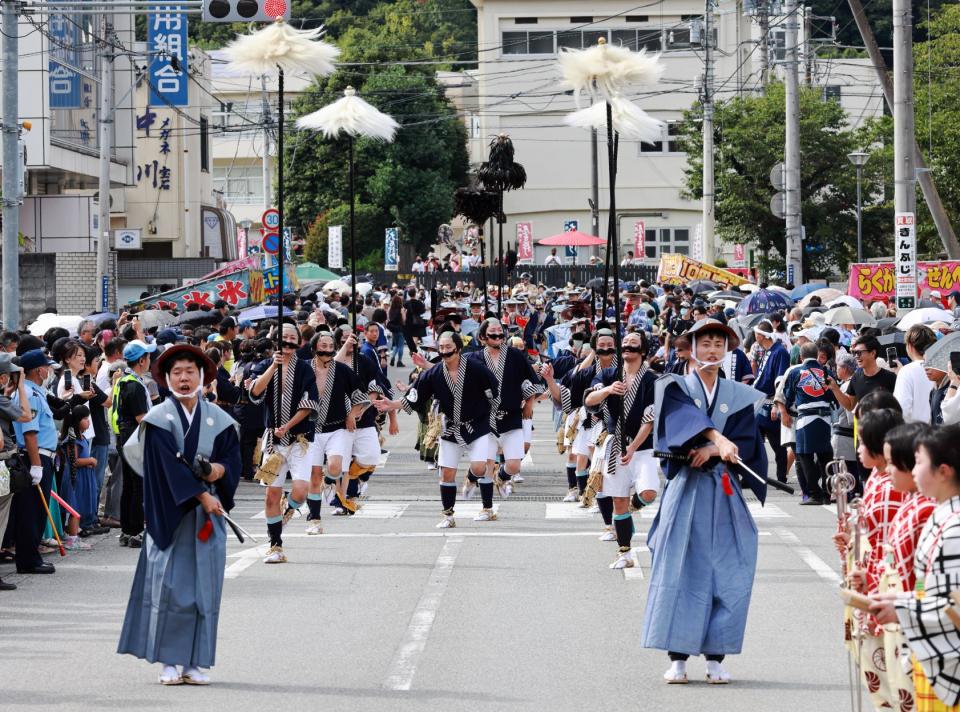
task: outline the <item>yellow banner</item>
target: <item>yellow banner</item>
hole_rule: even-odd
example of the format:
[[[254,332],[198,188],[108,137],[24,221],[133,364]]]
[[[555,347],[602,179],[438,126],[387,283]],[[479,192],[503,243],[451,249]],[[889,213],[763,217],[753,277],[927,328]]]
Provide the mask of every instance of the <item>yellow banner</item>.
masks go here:
[[[715,282],[721,287],[734,287],[748,283],[748,280],[728,271],[719,268],[693,259],[685,255],[677,254],[663,254],[661,258],[658,270],[657,279],[659,283],[673,285],[681,285],[694,280],[709,280]]]

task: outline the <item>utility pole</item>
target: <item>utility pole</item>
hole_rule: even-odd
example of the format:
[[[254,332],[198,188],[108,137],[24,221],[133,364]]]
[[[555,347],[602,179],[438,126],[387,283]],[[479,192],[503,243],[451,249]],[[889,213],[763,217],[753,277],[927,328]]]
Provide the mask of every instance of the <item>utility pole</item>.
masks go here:
[[[805,6],[802,8],[803,14],[803,24],[804,32],[803,36],[804,58],[804,85],[809,87],[812,83],[813,63],[812,23],[812,8]]]
[[[702,245],[703,261],[712,265],[716,257],[714,201],[715,192],[714,177],[714,168],[713,87],[714,75],[712,46],[713,24],[713,0],[706,0],[705,7],[704,36],[704,64],[703,87],[703,119],[702,132],[703,150]]]
[[[922,152],[913,137],[915,167],[917,171],[916,178],[919,183],[925,200],[945,250],[950,259],[960,259],[960,244],[939,195],[931,173],[926,167]],[[860,0],[847,0],[853,16],[879,80],[887,106],[892,112],[894,107],[893,84],[890,78],[886,64]]]
[[[761,83],[761,88],[764,93],[769,82],[769,0],[758,0],[757,6],[758,20],[761,34],[760,39]]]
[[[97,274],[96,293],[99,297],[95,308],[101,311],[109,311],[111,288],[109,272],[110,224],[110,176],[112,145],[113,113],[114,43],[112,17],[107,7],[101,17],[101,35],[103,42],[101,57],[101,77],[99,118],[99,232],[97,250]]]
[[[915,190],[916,173],[914,159],[913,57],[912,52],[912,9],[909,0],[893,0],[894,98],[894,199],[896,212],[916,212]]]
[[[2,209],[3,224],[2,241],[2,295],[3,299],[2,310],[3,328],[13,330],[20,327],[19,291],[19,197],[17,193],[19,117],[18,96],[18,23],[17,6],[15,0],[2,0],[3,57],[2,100],[2,190],[3,194]]]
[[[798,6],[796,0],[787,0],[784,7],[786,16],[785,29],[785,90],[786,94],[785,111],[785,174],[786,266],[788,283],[801,284],[803,277],[802,270],[800,164],[799,88],[798,47]]]

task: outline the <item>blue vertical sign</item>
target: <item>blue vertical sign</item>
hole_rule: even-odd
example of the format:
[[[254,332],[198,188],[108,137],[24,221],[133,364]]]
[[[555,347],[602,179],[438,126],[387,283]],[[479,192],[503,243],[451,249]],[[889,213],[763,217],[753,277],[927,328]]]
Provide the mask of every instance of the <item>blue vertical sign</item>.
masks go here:
[[[568,220],[564,222],[564,232],[570,232],[577,231],[579,228],[578,220]],[[573,246],[565,246],[565,257],[573,258],[577,258],[577,248]]]
[[[64,14],[51,14],[49,21],[50,54],[48,83],[50,107],[54,109],[75,109],[82,108],[81,89],[81,75],[75,68],[80,62],[76,48],[80,43],[78,25]]]
[[[399,259],[398,252],[399,230],[395,227],[390,227],[385,229],[385,234],[384,271],[397,271]]]
[[[148,101],[150,105],[188,106],[187,46],[187,16],[170,8],[156,7],[156,14],[148,16],[148,47],[152,57],[149,67],[150,92]]]
[[[102,278],[102,290],[101,311],[106,312],[109,310],[109,284],[110,278],[105,274]]]

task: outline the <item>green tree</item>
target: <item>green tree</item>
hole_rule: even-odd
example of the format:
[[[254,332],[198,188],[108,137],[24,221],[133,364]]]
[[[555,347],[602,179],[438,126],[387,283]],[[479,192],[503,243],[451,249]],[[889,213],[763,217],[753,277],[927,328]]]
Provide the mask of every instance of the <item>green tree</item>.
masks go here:
[[[373,270],[383,270],[384,231],[388,225],[381,210],[375,206],[363,203],[355,205],[355,227],[357,243],[357,254],[363,257],[358,259],[358,269]],[[306,260],[327,267],[328,230],[330,226],[342,225],[343,231],[344,263],[349,259],[349,204],[339,203],[329,210],[319,215],[306,231],[304,254]]]
[[[775,163],[783,160],[785,133],[785,96],[782,84],[770,84],[765,95],[744,97],[717,104],[715,112],[716,233],[725,242],[758,244],[761,257],[772,272],[783,271],[785,248],[785,223],[770,212],[770,202],[775,191],[768,176]],[[861,146],[867,138],[847,128],[845,114],[837,101],[821,101],[820,89],[802,89],[800,95],[800,116],[802,222],[806,230],[804,261],[805,278],[827,274],[856,257],[855,174],[845,155]],[[702,121],[699,106],[686,113],[681,129],[683,149],[688,153],[685,196],[698,199],[702,196]],[[869,209],[864,212],[864,235],[865,255],[875,255],[882,249],[880,218]],[[871,196],[875,185],[870,173],[864,174],[864,196]]]

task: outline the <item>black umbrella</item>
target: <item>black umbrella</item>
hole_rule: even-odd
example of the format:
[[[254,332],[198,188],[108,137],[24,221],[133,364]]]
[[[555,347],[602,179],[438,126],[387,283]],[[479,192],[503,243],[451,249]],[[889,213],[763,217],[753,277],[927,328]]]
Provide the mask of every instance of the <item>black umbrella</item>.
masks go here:
[[[732,300],[739,301],[743,300],[746,295],[742,292],[730,290],[724,290],[720,291],[715,291],[707,294],[708,301],[725,300]]]
[[[685,287],[691,289],[694,294],[703,294],[717,290],[719,285],[710,280],[702,280],[693,280],[686,284]]]
[[[301,297],[307,297],[320,291],[321,289],[329,280],[317,280],[306,283],[300,290],[298,295]]]
[[[197,310],[186,312],[177,318],[175,323],[179,325],[186,325],[188,324],[192,326],[211,325],[219,324],[222,318],[220,312],[214,310],[210,311]]]
[[[605,281],[602,277],[598,277],[590,280],[585,284],[586,288],[593,289],[604,289]]]
[[[880,329],[882,333],[887,333],[894,329],[895,325],[900,319],[900,317],[888,317],[877,320],[876,328]]]
[[[827,311],[827,307],[822,306],[818,307],[806,307],[802,309],[802,313],[804,316],[808,316],[813,313],[822,313]]]

